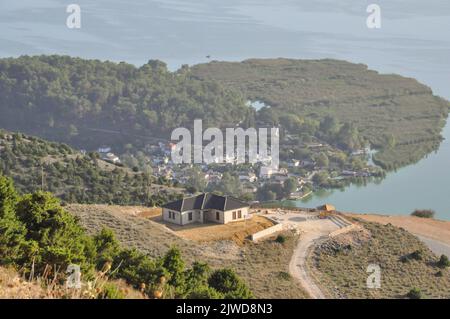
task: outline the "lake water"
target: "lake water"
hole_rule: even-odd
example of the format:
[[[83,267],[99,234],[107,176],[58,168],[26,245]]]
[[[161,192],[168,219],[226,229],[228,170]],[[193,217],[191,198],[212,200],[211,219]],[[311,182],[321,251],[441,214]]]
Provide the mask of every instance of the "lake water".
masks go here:
[[[444,130],[444,134],[447,138],[442,144],[438,152],[431,154],[425,159],[414,165],[409,166],[388,174],[386,178],[376,183],[369,183],[364,186],[353,185],[343,190],[323,191],[303,201],[297,202],[297,206],[316,207],[325,203],[331,203],[341,210],[357,212],[396,214],[408,214],[417,209],[432,209],[436,211],[438,219],[450,219],[450,190],[449,186],[450,176],[450,127],[448,123]]]
[[[242,60],[248,58],[267,58],[282,57],[307,59],[332,58],[367,64],[370,68],[385,73],[395,73],[415,78],[431,87],[436,94],[450,99],[450,2],[446,0],[378,0],[374,1],[348,0],[333,1],[329,0],[136,0],[76,0],[72,1],[58,0],[2,0],[0,4],[0,56],[4,57],[28,54],[60,54],[117,61],[125,61],[139,65],[156,58],[167,62],[172,70],[183,64],[192,64],[214,60]],[[450,123],[443,132],[447,139],[437,153],[418,163],[390,174],[380,183],[361,187],[351,186],[343,192],[337,191],[319,196],[299,205],[312,207],[325,202],[333,203],[341,210],[395,214],[407,214],[416,208],[430,208],[436,210],[439,218],[450,219],[450,169]],[[66,28],[66,6],[70,3],[80,4],[82,11],[82,28],[77,31]],[[366,5],[376,2],[382,9],[382,28],[375,30],[366,28]]]

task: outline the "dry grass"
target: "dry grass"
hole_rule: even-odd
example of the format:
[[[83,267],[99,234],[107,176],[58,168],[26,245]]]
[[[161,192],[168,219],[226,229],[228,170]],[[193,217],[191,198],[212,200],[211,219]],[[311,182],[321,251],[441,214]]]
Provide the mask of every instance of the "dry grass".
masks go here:
[[[145,297],[142,293],[132,288],[121,280],[109,280],[106,276],[99,274],[92,282],[83,282],[80,289],[69,288],[62,284],[57,276],[49,279],[46,275],[29,280],[19,275],[15,270],[6,268],[0,267],[0,299],[96,299],[105,297],[103,293],[106,287],[111,285],[115,286],[118,292],[126,299],[144,299]]]
[[[421,241],[407,231],[389,224],[385,225],[369,222],[359,221],[367,231],[350,233],[344,236],[339,236],[316,247],[308,261],[309,266],[318,280],[319,284],[329,297],[338,298],[403,298],[413,286],[419,288],[425,298],[450,298],[450,274],[448,269],[439,269],[436,265],[437,258]],[[369,264],[378,264],[381,268],[381,289],[367,289],[366,280],[369,275],[366,271]],[[404,260],[405,257],[416,251],[422,251],[422,259],[418,260],[412,259]],[[442,271],[442,276],[438,276],[438,271]]]
[[[309,298],[308,296],[296,279],[290,276],[289,271],[289,263],[292,257],[293,251],[297,244],[298,236],[290,232],[284,232],[286,240],[283,244],[277,243],[273,237],[257,243],[246,242],[242,250],[243,258],[238,260],[231,261],[230,264],[247,283],[252,290],[256,298],[270,298],[301,299]]]
[[[156,207],[152,208],[150,208],[146,209],[138,214],[139,217],[142,217],[147,218],[161,216],[162,214],[162,208]]]
[[[12,269],[0,268],[0,299],[32,299],[43,298],[47,295],[45,289],[40,286],[37,282],[29,282],[25,280],[21,277]]]
[[[200,242],[184,239],[165,226],[154,221],[150,218],[139,217],[142,212],[148,211],[148,208],[92,205],[69,205],[67,210],[80,218],[81,222],[90,233],[96,233],[103,227],[108,227],[116,233],[118,239],[124,246],[137,248],[153,257],[158,257],[164,254],[171,246],[176,245],[182,252],[184,258],[189,264],[195,260],[206,262],[213,268],[231,267],[240,275],[257,297],[262,298],[305,298],[306,296],[299,284],[292,278],[286,275],[297,237],[288,234],[287,241],[283,244],[275,243],[273,238],[256,244],[249,241],[244,241],[243,245],[239,246],[233,240],[223,240],[204,242]]]
[[[426,219],[413,216],[386,216],[371,214],[349,214],[347,215],[359,218],[367,221],[380,223],[383,224],[391,224],[398,227],[402,227],[412,233],[442,242],[450,245],[450,222],[432,219]]]
[[[81,223],[90,234],[96,234],[103,228],[108,228],[114,231],[118,239],[124,246],[136,248],[146,253],[152,257],[158,257],[163,255],[171,246],[175,245],[187,252],[188,259],[190,255],[196,256],[196,247],[175,235],[169,230],[165,226],[155,223],[148,219],[139,217],[141,213],[148,211],[146,207],[95,205],[82,205],[74,204],[66,207],[67,210],[79,218]]]
[[[152,220],[163,224],[173,231],[177,235],[184,239],[200,242],[205,242],[225,240],[231,240],[241,246],[243,245],[245,240],[251,235],[274,225],[273,222],[264,217],[256,216],[248,220],[229,223],[224,225],[211,223],[203,224],[196,223],[194,224],[182,226],[169,223],[163,222],[160,216],[152,218]]]

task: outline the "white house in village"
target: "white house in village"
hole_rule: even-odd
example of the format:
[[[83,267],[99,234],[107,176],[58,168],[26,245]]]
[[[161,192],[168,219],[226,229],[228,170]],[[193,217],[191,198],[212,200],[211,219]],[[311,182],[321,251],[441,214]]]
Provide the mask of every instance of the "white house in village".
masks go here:
[[[252,183],[256,181],[257,179],[257,177],[254,173],[250,172],[246,174],[243,173],[239,175],[239,181],[244,182],[244,181]]]
[[[267,178],[267,179],[271,178],[272,175],[278,173],[278,170],[269,166],[263,166],[260,168],[259,177],[263,179]]]
[[[244,220],[250,216],[248,204],[230,196],[222,196],[211,193],[204,193],[196,196],[180,199],[180,200],[168,203],[161,208],[163,208],[162,217],[164,221],[180,225],[185,225],[197,222],[198,223],[213,223],[226,224],[231,222]]]
[[[116,164],[121,162],[119,157],[117,156],[113,153],[108,153],[106,154],[101,158],[112,163]]]
[[[102,146],[98,148],[98,152],[100,153],[107,154],[105,153],[110,153],[112,149],[110,148],[112,147],[106,146]]]

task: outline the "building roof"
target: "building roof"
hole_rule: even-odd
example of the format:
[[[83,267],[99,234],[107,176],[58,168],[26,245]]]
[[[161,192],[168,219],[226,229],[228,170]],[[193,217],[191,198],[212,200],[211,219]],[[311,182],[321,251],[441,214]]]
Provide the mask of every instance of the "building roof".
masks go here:
[[[336,209],[333,205],[329,204],[325,204],[319,207],[320,210],[331,211],[336,211]]]
[[[222,196],[211,193],[204,193],[199,195],[191,197],[185,198],[172,202],[163,205],[163,208],[165,208],[181,212],[192,210],[213,209],[225,211],[247,207],[250,205],[233,197],[229,196]]]

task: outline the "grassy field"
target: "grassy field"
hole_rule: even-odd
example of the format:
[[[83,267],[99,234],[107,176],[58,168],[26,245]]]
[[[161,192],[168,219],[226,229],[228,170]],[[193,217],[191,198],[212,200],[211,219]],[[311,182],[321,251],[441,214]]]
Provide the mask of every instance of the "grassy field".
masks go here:
[[[405,298],[408,292],[413,288],[419,288],[423,298],[450,298],[450,275],[448,269],[440,269],[436,264],[438,259],[426,246],[410,233],[403,229],[390,225],[386,225],[358,220],[364,226],[365,231],[343,235],[325,242],[315,248],[308,261],[309,266],[320,285],[330,298]],[[369,264],[378,264],[381,269],[381,289],[368,289],[366,283],[369,273],[366,272]]]
[[[129,207],[100,205],[70,205],[65,208],[79,218],[83,226],[91,233],[96,233],[103,227],[108,227],[114,231],[122,245],[129,247],[134,247],[154,257],[163,255],[170,247],[174,245],[180,248],[184,258],[188,263],[197,260],[206,262],[214,268],[231,267],[245,280],[257,298],[305,298],[306,295],[299,284],[287,274],[290,260],[297,240],[296,236],[290,233],[286,234],[286,242],[282,244],[275,242],[273,238],[256,244],[245,239],[240,246],[233,239],[203,242],[184,239],[164,225],[153,221],[156,212],[144,207],[127,206]]]
[[[371,144],[383,150],[377,154],[377,161],[386,168],[393,168],[417,161],[431,151],[441,139],[440,133],[447,117],[450,104],[446,101],[433,95],[431,89],[413,79],[402,77],[398,75],[383,75],[368,69],[366,65],[333,60],[250,59],[243,62],[215,62],[193,66],[192,73],[198,78],[215,80],[229,88],[239,90],[248,100],[264,102],[279,113],[295,114],[302,117],[319,120],[328,115],[334,116],[343,123],[348,122],[354,124]],[[395,137],[396,146],[391,149],[385,147],[386,135]]]

